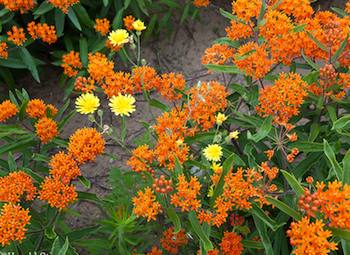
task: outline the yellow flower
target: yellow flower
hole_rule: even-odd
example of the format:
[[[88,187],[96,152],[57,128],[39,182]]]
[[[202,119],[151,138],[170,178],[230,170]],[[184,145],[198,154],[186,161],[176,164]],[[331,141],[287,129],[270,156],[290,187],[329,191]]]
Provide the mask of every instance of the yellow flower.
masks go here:
[[[110,32],[109,36],[108,38],[110,42],[111,42],[113,46],[120,46],[124,44],[129,42],[129,33],[124,29],[120,29]]]
[[[113,113],[115,113],[118,117],[118,115],[125,116],[130,116],[130,112],[131,113],[135,111],[135,107],[134,102],[135,104],[135,99],[133,96],[129,95],[121,95],[120,92],[118,96],[113,96],[110,100],[110,101],[109,105]]]
[[[207,196],[210,197],[212,197],[214,194],[214,185],[211,185],[209,188]]]
[[[222,170],[222,166],[221,165],[214,162],[213,161],[212,168],[215,173],[216,173]]]
[[[204,150],[204,154],[205,158],[209,161],[216,161],[214,162],[220,161],[220,159],[223,153],[222,152],[222,147],[220,145],[216,144],[210,144],[212,145],[208,145]]]
[[[100,101],[98,97],[90,93],[85,93],[87,94],[83,94],[79,97],[77,99],[75,103],[77,112],[81,113],[82,114],[91,114],[95,112],[98,108],[100,105]]]
[[[184,140],[183,139],[179,139],[176,141],[176,145],[181,146],[184,144]]]
[[[222,113],[218,113],[216,117],[216,124],[220,126],[225,120],[227,120],[228,117],[224,114]]]
[[[239,136],[240,132],[236,130],[237,131],[230,132],[229,137],[230,139],[234,139],[235,140],[239,138]]]
[[[134,21],[132,25],[135,30],[138,31],[142,31],[146,29],[146,27],[142,21],[138,19],[139,20]]]

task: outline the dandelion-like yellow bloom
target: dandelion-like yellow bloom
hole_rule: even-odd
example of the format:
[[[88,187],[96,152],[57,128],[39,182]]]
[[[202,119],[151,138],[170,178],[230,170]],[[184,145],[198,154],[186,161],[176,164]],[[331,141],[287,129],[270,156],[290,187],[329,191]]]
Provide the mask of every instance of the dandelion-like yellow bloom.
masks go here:
[[[95,112],[98,108],[100,105],[100,101],[98,97],[90,93],[85,93],[87,94],[82,94],[81,96],[77,98],[76,103],[75,102],[77,111],[78,112],[82,114],[91,114]]]
[[[223,122],[227,120],[228,117],[224,114],[222,113],[218,113],[216,117],[216,124],[220,126],[220,124],[221,126]]]
[[[240,132],[236,130],[237,131],[230,132],[229,134],[229,138],[232,139],[237,140],[239,137]]]
[[[112,112],[116,114],[118,117],[118,115],[123,116],[130,116],[131,113],[135,111],[135,99],[133,96],[129,95],[121,95],[119,92],[118,96],[113,96],[110,100],[109,106],[110,106]]]
[[[109,34],[108,38],[112,45],[115,46],[122,46],[124,44],[129,42],[129,33],[124,29],[119,29],[114,31],[113,31]]]
[[[132,25],[135,30],[138,31],[142,31],[146,29],[146,27],[142,21],[138,19],[139,20],[134,21]]]
[[[221,160],[220,159],[222,156],[223,155],[222,148],[220,145],[216,144],[210,144],[205,148],[203,152],[205,157],[208,161],[212,161],[216,162]]]
[[[213,161],[212,168],[215,174],[216,173],[223,171],[222,170],[222,166],[221,165],[214,162]]]

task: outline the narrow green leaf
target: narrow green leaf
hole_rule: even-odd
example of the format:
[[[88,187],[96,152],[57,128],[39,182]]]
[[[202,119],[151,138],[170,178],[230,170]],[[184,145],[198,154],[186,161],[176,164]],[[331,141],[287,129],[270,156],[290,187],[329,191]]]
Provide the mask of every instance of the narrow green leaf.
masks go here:
[[[269,202],[276,207],[288,215],[292,217],[297,220],[300,220],[302,218],[301,214],[281,201],[271,197],[266,197],[267,201]]]
[[[34,58],[32,56],[26,48],[22,47],[20,47],[21,54],[20,55],[23,61],[35,80],[40,83],[39,73],[38,72]]]
[[[280,227],[284,225],[284,223],[280,225],[277,224],[277,222],[265,214],[265,212],[255,203],[254,202],[251,210],[250,208],[251,213],[262,221],[263,223],[274,231],[275,231],[280,228]]]
[[[332,57],[332,63],[335,63],[343,52],[348,43],[349,35],[347,35],[347,36],[342,43],[338,49],[334,54]]]
[[[220,65],[213,64],[209,64],[207,65],[203,65],[207,68],[212,71],[225,73],[238,74],[242,74],[242,73],[238,68],[234,66]]]
[[[55,9],[55,25],[58,38],[59,37],[63,35],[64,28],[65,22],[65,14],[59,9]]]
[[[208,251],[213,249],[213,246],[210,240],[208,235],[205,233],[196,216],[195,212],[191,211],[192,212],[188,213],[188,217],[191,225],[194,231],[202,242],[203,242],[205,251]]]
[[[90,189],[91,187],[91,183],[87,178],[83,176],[79,176],[78,179],[87,189]]]
[[[260,128],[259,128],[257,133],[253,135],[248,130],[247,137],[248,139],[253,141],[256,143],[257,143],[266,137],[270,132],[272,128],[272,116],[267,117],[269,118],[265,118]]]
[[[332,10],[342,17],[348,16],[348,14],[342,9],[335,7],[331,7]]]
[[[170,207],[167,210],[167,214],[169,218],[174,226],[174,232],[177,233],[181,230],[181,222],[179,217],[175,211],[174,208]]]
[[[308,31],[306,32],[309,38],[321,49],[327,52],[328,50],[328,48],[323,44]]]
[[[75,12],[72,8],[69,8],[68,15],[69,20],[71,21],[76,28],[80,31],[82,31],[82,29],[78,19]]]
[[[83,37],[79,40],[80,56],[81,59],[84,67],[86,67],[88,63],[88,46],[87,39]]]
[[[163,111],[169,111],[169,107],[163,103],[158,100],[154,99],[150,99],[149,103],[150,105],[151,106],[159,109]]]
[[[329,229],[332,233],[333,235],[341,238],[347,241],[350,241],[350,232],[346,230],[345,230],[331,227],[327,227],[327,229]]]
[[[316,70],[319,70],[320,68],[319,66],[308,57],[305,55],[303,51],[302,52],[302,56],[304,59],[310,66],[311,67]]]
[[[259,234],[263,245],[265,249],[265,254],[268,255],[274,255],[273,249],[272,246],[270,239],[268,235],[266,226],[262,220],[260,218],[255,215],[253,215],[254,222]]]
[[[48,12],[54,8],[54,6],[48,2],[46,1],[45,1],[40,4],[40,6],[32,13],[36,16],[39,16],[44,14]]]
[[[286,179],[288,183],[294,191],[298,197],[302,195],[304,193],[304,189],[303,188],[296,178],[291,174],[284,170],[281,170],[281,171],[283,175]]]
[[[345,155],[342,161],[343,165],[343,172],[344,174],[343,179],[343,183],[345,183],[350,184],[350,148]]]
[[[327,157],[328,160],[331,165],[333,170],[334,170],[337,177],[339,181],[343,180],[343,170],[340,166],[337,160],[334,152],[332,148],[327,141],[327,140],[324,139],[324,152]]]
[[[333,124],[332,130],[341,130],[348,126],[350,123],[350,115],[346,115],[336,120]]]
[[[183,167],[180,162],[178,158],[175,156],[175,170],[174,168],[176,176],[178,176],[182,174],[183,174]]]

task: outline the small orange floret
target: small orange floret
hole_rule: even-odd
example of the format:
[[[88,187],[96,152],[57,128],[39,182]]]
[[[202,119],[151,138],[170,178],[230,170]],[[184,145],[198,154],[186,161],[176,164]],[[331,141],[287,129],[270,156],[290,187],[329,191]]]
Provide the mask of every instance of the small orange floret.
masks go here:
[[[209,6],[210,2],[210,0],[194,0],[193,3],[194,6],[199,7],[205,7]]]
[[[4,100],[0,105],[0,123],[5,121],[10,118],[14,116],[18,113],[18,110],[15,104],[14,104],[9,100]]]
[[[128,94],[132,95],[134,93],[134,89],[131,78],[129,73],[119,72],[113,72],[105,79],[105,83],[102,84],[102,88],[109,99],[110,98],[114,96],[118,96],[120,94]]]
[[[81,173],[76,161],[69,155],[68,155],[63,152],[59,152],[52,157],[49,163],[50,168],[50,174],[55,178],[59,179],[65,184],[67,184],[81,175]]]
[[[68,151],[79,164],[82,164],[86,162],[95,160],[96,156],[103,153],[105,146],[105,142],[101,134],[96,129],[92,128],[83,128],[79,129],[69,138]]]
[[[0,243],[3,247],[8,244],[12,241],[21,241],[25,239],[25,235],[27,230],[26,226],[28,225],[31,218],[29,214],[29,210],[23,208],[19,205],[8,203],[3,206],[1,211],[0,218]]]
[[[154,173],[154,171],[151,166],[154,158],[154,151],[150,150],[148,145],[141,145],[132,151],[132,155],[128,161],[127,162],[127,163],[134,171],[139,172],[146,171],[152,174]]]
[[[147,221],[156,220],[156,216],[161,212],[161,207],[160,203],[156,201],[156,197],[154,193],[151,188],[147,187],[143,193],[143,191],[139,191],[137,195],[137,196],[132,199],[134,207],[133,210],[134,214],[139,217],[143,217],[147,219]]]
[[[31,10],[35,7],[36,3],[36,1],[34,0],[1,0],[0,3],[0,4],[4,5],[7,9],[14,12],[16,11],[20,11],[22,14],[27,12]]]
[[[77,75],[79,71],[82,67],[82,63],[80,59],[80,55],[79,52],[71,51],[70,52],[62,56],[62,62],[61,66],[64,70],[64,74],[68,76],[69,77],[73,77]]]
[[[238,255],[242,254],[244,249],[243,250],[242,238],[241,236],[233,232],[226,232],[228,231],[224,232],[224,236],[220,244],[223,255]]]
[[[202,64],[205,65],[210,64],[223,65],[231,61],[234,55],[235,50],[227,45],[217,44],[215,44],[209,48],[206,49],[203,57],[202,58]]]
[[[109,33],[110,29],[110,22],[107,18],[99,19],[97,18],[95,21],[95,25],[94,27],[95,31],[99,33],[103,36],[105,36]]]
[[[57,208],[61,210],[67,207],[70,203],[74,202],[77,198],[77,194],[74,186],[65,184],[60,180],[56,178],[48,177],[46,177],[44,181],[43,181],[41,185],[41,189],[39,193],[39,198],[48,202],[51,207],[53,207]]]
[[[76,78],[74,86],[75,90],[85,93],[89,93],[95,91],[95,81],[89,77],[89,78],[84,77],[80,76]]]
[[[41,118],[45,116],[46,114],[46,106],[43,100],[39,99],[33,99],[29,101],[26,108],[26,112],[29,117],[34,118]]]
[[[171,254],[175,255],[179,253],[181,246],[186,245],[188,242],[188,238],[187,238],[185,230],[181,230],[177,233],[174,232],[174,228],[170,226],[170,228],[163,232],[163,236],[160,240],[160,241],[162,248]]]
[[[145,255],[163,255],[163,253],[158,247],[154,246],[153,246],[151,250],[152,251],[150,251]]]
[[[56,122],[50,118],[44,117],[39,119],[35,126],[37,135],[43,144],[45,144],[49,142],[58,135],[58,127]]]
[[[181,74],[170,73],[168,74],[163,74],[161,77],[161,82],[160,86],[158,86],[157,90],[162,96],[170,101],[175,101],[181,99],[182,95],[176,90],[181,91],[185,90],[186,82],[184,76]]]
[[[27,28],[27,30],[30,35],[34,40],[36,39],[40,39],[44,42],[48,43],[49,44],[55,43],[57,40],[57,38],[55,26],[49,25],[45,23],[41,24],[41,23],[36,24],[33,20],[32,22],[28,23]]]
[[[0,58],[5,59],[9,58],[8,57],[8,46],[6,42],[0,42]]]
[[[80,0],[48,0],[53,6],[62,10],[62,12],[66,13],[67,14],[70,7],[74,5],[75,4],[79,3]]]
[[[124,17],[123,21],[124,25],[124,26],[127,30],[132,31],[134,29],[133,24],[135,22],[135,18],[131,15]]]
[[[156,70],[152,67],[146,66],[140,66],[142,67],[137,67],[132,70],[132,80],[135,87],[135,92],[142,92],[142,89],[145,89],[147,91],[160,87],[160,79],[157,74]]]
[[[34,199],[36,192],[36,188],[33,184],[32,178],[23,171],[19,171],[15,172],[12,172],[8,175],[0,178],[0,202],[7,202],[16,203],[20,202],[21,198],[25,198],[25,200],[29,201]]]
[[[16,45],[18,46],[22,46],[26,40],[26,36],[23,28],[18,28],[17,26],[13,26],[11,31],[9,31],[7,32],[8,36],[8,40],[12,42]]]
[[[232,5],[233,13],[237,15],[238,18],[244,20],[245,22],[249,22],[251,18],[258,18],[258,17],[260,13],[262,2],[261,0],[249,0],[251,1],[243,0],[235,0]]]

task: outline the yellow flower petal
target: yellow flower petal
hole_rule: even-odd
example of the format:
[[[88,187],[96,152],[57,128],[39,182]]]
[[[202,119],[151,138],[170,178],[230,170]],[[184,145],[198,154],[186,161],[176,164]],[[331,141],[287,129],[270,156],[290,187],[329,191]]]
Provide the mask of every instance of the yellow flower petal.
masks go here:
[[[110,100],[109,106],[110,106],[112,112],[116,114],[118,117],[118,115],[123,116],[130,116],[130,113],[134,112],[136,110],[135,107],[135,99],[133,96],[129,95],[123,95],[119,94],[118,96],[113,96]]]
[[[212,161],[216,162],[221,160],[220,159],[222,156],[223,155],[222,148],[220,145],[216,144],[211,144],[206,147],[203,152],[205,157],[208,161]]]
[[[100,102],[98,97],[90,93],[85,93],[87,94],[82,94],[81,96],[77,98],[75,103],[77,112],[81,113],[82,114],[91,114],[95,112],[98,108],[100,106]]]
[[[109,34],[108,38],[110,42],[111,42],[113,46],[120,46],[124,44],[129,42],[129,33],[124,29],[120,29],[113,31]]]
[[[146,29],[146,27],[142,21],[138,19],[139,20],[134,21],[132,25],[135,30],[138,31],[142,31]]]

